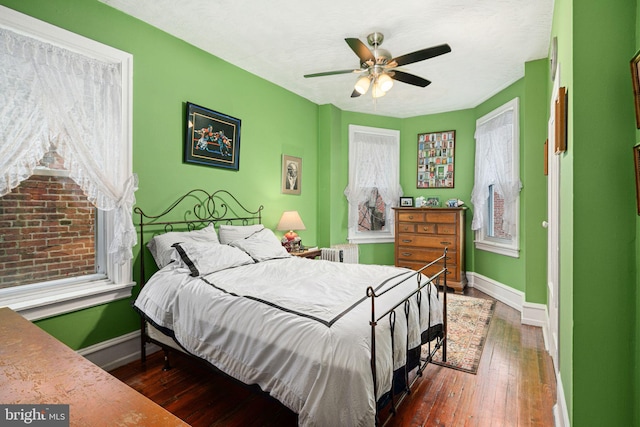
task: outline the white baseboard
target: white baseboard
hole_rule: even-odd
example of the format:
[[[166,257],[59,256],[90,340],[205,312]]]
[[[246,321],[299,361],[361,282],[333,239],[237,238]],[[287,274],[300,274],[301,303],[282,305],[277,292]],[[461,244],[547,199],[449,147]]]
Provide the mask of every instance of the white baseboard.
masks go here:
[[[512,288],[485,276],[471,272],[467,272],[467,276],[470,286],[483,292],[491,296],[501,302],[517,310],[521,313],[521,323],[544,328],[548,325],[548,317],[546,304],[530,303],[525,301],[525,296],[523,292]]]
[[[79,350],[76,352],[98,366],[107,371],[114,369],[141,358],[140,346],[140,331],[138,330]],[[147,355],[161,349],[153,344],[147,344],[146,349]]]
[[[554,413],[554,417],[555,427],[570,427],[570,423],[562,382],[561,376],[559,371],[556,376],[557,390],[557,403],[553,406]]]

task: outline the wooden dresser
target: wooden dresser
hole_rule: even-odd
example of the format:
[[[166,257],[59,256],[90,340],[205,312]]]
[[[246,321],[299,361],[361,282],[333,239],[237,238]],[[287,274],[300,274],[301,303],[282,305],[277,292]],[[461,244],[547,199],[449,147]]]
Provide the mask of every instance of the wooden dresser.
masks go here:
[[[465,208],[412,208],[396,207],[395,212],[395,265],[415,269],[421,268],[428,262],[433,260],[442,255],[443,248],[448,247],[447,267],[449,272],[446,283],[458,293],[462,293],[467,283],[466,275],[464,270],[465,264],[464,244],[465,240]],[[425,270],[427,275],[439,271],[439,267],[435,266],[430,270]]]

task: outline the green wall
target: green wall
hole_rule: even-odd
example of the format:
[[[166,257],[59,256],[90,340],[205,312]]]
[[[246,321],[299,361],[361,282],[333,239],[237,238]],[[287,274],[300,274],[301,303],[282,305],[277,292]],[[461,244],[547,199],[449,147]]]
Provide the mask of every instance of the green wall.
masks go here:
[[[633,425],[634,388],[632,380],[634,368],[634,330],[636,289],[635,214],[635,186],[630,154],[635,138],[632,92],[630,84],[629,61],[635,52],[636,0],[621,0],[617,2],[599,1],[588,2],[573,1],[573,81],[568,91],[573,94],[573,177],[573,323],[573,424],[578,425]],[[593,356],[602,346],[593,336],[607,336],[607,369],[594,369]],[[602,320],[611,319],[613,326]],[[601,203],[594,202],[600,197]]]
[[[192,188],[229,189],[242,200],[255,200],[265,206],[264,223],[275,227],[282,210],[297,209],[308,228],[300,233],[305,244],[329,245],[346,241],[347,207],[343,194],[348,178],[348,124],[353,124],[401,130],[401,183],[407,196],[437,196],[444,200],[457,197],[469,203],[473,177],[475,119],[517,96],[521,102],[521,175],[524,186],[521,198],[521,258],[515,259],[473,250],[473,234],[467,229],[467,269],[523,291],[528,302],[546,303],[546,233],[538,226],[546,216],[546,180],[541,173],[550,88],[546,60],[525,63],[525,77],[472,109],[404,119],[340,111],[332,105],[318,106],[94,0],[0,0],[1,4],[130,53],[134,55],[134,170],[139,176],[138,205],[149,211],[161,209],[177,194]],[[637,404],[640,387],[640,301],[638,297],[638,229],[630,151],[640,136],[635,127],[627,63],[640,46],[638,0],[580,2],[573,0],[555,0],[552,33],[558,37],[562,84],[568,88],[568,151],[561,156],[560,372],[572,425],[639,425],[640,411]],[[182,164],[184,108],[189,101],[242,119],[240,171],[233,171]],[[120,301],[37,322],[40,326],[76,349],[136,330],[138,321],[127,301]],[[456,129],[456,173],[454,190],[416,190],[416,135],[421,132]],[[303,157],[303,191],[300,197],[280,194],[281,154]],[[393,263],[393,244],[363,245],[360,256],[363,263]],[[468,225],[474,208],[467,210]],[[139,257],[135,247],[136,267]]]
[[[139,189],[136,193],[137,204],[151,214],[165,208],[179,194],[193,188],[230,190],[242,201],[254,201],[264,205],[264,224],[274,228],[283,210],[298,210],[308,229],[299,233],[305,243],[315,244],[318,209],[318,106],[305,99],[244,71],[133,18],[94,0],[0,0],[1,4],[132,54],[134,58],[133,141],[133,169],[139,178]],[[240,170],[236,171],[182,163],[183,151],[185,105],[188,101],[241,119]],[[139,322],[129,305],[129,300],[112,303],[36,322],[75,350],[137,329]],[[303,193],[298,196],[280,194],[281,154],[303,157]],[[139,249],[134,248],[134,279],[138,281]]]

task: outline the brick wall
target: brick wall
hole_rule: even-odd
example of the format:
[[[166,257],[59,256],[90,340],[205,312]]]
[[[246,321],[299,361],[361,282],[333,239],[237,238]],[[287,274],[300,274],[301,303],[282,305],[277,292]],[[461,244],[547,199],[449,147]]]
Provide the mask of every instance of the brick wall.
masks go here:
[[[493,237],[505,239],[510,239],[513,237],[503,228],[504,205],[504,200],[502,196],[496,192],[494,192],[493,197],[493,214],[494,226],[492,238]]]
[[[37,282],[66,278],[95,273],[95,228],[96,212],[77,185],[68,177],[34,175],[22,183],[10,193],[0,198],[0,288],[4,288]]]

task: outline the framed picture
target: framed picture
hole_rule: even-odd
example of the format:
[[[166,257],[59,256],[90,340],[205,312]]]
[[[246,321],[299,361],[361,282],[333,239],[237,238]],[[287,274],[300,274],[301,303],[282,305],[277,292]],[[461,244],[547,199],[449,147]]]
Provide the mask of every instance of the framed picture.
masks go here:
[[[440,207],[440,202],[439,197],[428,197],[426,200],[425,206],[430,207]]]
[[[567,94],[565,86],[558,89],[558,96],[555,105],[555,154],[559,154],[566,151],[567,147]]]
[[[637,210],[637,214],[640,215],[640,145],[633,146],[635,169],[636,192]]]
[[[632,78],[634,97],[635,108],[636,116],[636,124],[638,129],[640,129],[640,50],[632,59],[630,62]]]
[[[302,162],[302,158],[284,155],[282,157],[282,179],[281,192],[284,194],[288,194],[301,195]]]
[[[186,131],[184,159],[185,163],[192,163],[235,170],[239,170],[240,138],[241,120],[200,106],[187,102]]]
[[[414,201],[413,197],[400,197],[400,206],[403,207],[413,207],[414,203]]]
[[[454,188],[455,133],[454,129],[449,131],[443,131],[418,134],[418,150],[417,181],[417,188]]]

